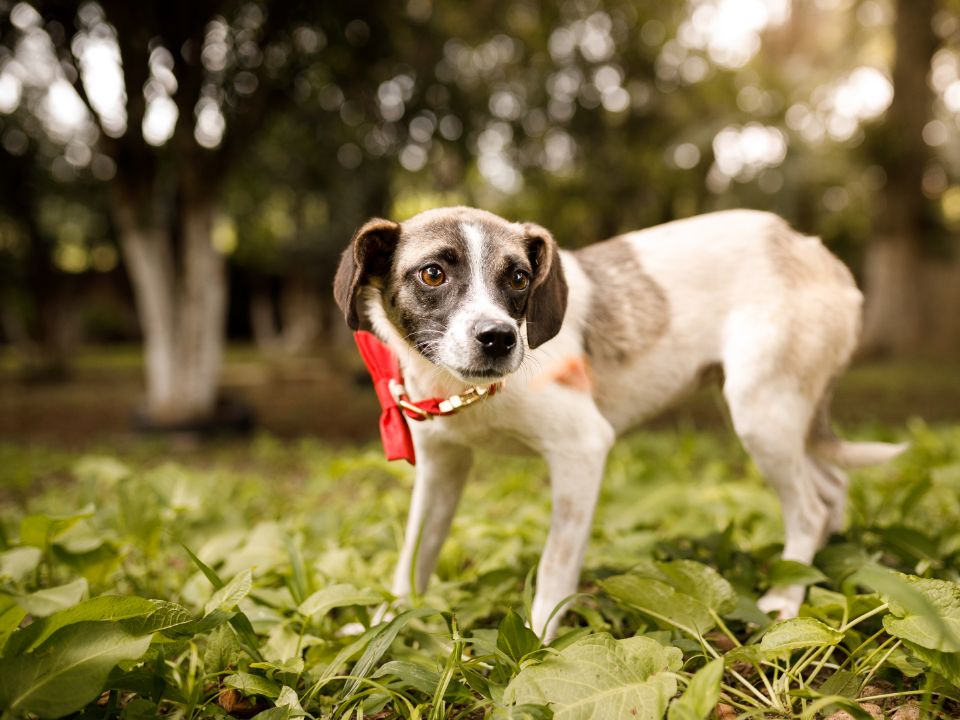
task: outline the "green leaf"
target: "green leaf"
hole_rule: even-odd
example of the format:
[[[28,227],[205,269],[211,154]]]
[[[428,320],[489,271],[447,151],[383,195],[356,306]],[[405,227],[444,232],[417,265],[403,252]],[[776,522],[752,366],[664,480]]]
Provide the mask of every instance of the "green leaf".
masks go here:
[[[918,658],[927,664],[936,672],[948,680],[955,686],[960,687],[960,653],[947,653],[930,649],[909,641],[904,641],[905,646]]]
[[[397,678],[403,687],[416,689],[430,696],[434,693],[441,680],[440,674],[419,664],[407,661],[394,660],[386,663],[379,668],[373,676],[375,678],[390,676]]]
[[[380,626],[372,636],[363,654],[352,670],[351,674],[352,678],[345,686],[342,692],[342,697],[348,697],[354,694],[359,687],[362,679],[368,676],[375,665],[392,644],[402,628],[412,620],[437,613],[437,611],[429,608],[422,608],[409,610],[397,616],[388,622]]]
[[[786,560],[779,560],[771,566],[768,576],[769,585],[773,587],[787,585],[810,585],[826,581],[827,577],[817,568],[796,561]]]
[[[27,575],[37,568],[44,552],[38,547],[28,546],[19,546],[0,553],[0,578],[6,578],[18,583]]]
[[[0,706],[18,714],[30,712],[45,717],[58,717],[78,710],[99,695],[111,670],[120,662],[139,659],[150,645],[151,636],[133,636],[117,624],[106,622],[83,622],[64,627],[52,636],[42,649],[24,656],[10,657],[0,660]]]
[[[721,684],[724,668],[724,658],[717,658],[698,670],[691,679],[684,694],[670,705],[668,716],[669,720],[701,720],[708,717],[714,710],[720,697],[721,691]]]
[[[42,548],[46,548],[50,542],[81,520],[93,516],[95,508],[91,505],[82,509],[77,513],[69,515],[60,516],[40,514],[27,516],[22,519],[20,525],[20,544]]]
[[[541,645],[540,641],[536,634],[525,625],[521,617],[510,608],[498,627],[497,647],[509,657],[517,663],[526,655],[539,649]]]
[[[235,662],[241,651],[240,645],[236,638],[235,631],[228,625],[221,623],[208,637],[203,660],[204,668],[207,673],[216,673],[224,670]]]
[[[648,614],[661,623],[676,627],[695,637],[699,636],[707,632],[715,626],[715,622],[707,606],[698,600],[676,590],[665,582],[650,578],[628,574],[608,578],[600,582],[602,589],[616,599]]]
[[[293,689],[288,686],[282,686],[279,694],[275,702],[277,707],[286,707],[289,711],[289,717],[302,717],[306,715],[300,703],[298,695]]]
[[[239,602],[248,595],[252,587],[252,571],[248,569],[240,572],[226,584],[218,589],[205,605],[204,612],[208,615],[216,610],[228,611],[234,609]]]
[[[656,562],[655,566],[674,588],[696,599],[719,614],[724,615],[734,609],[737,603],[737,595],[732,586],[711,567],[689,560],[678,560],[670,562]],[[636,569],[630,571],[635,573]]]
[[[152,609],[145,615],[136,617],[124,622],[124,626],[133,634],[141,634],[159,632],[180,635],[179,630],[187,627],[195,621],[191,613],[185,608],[176,603],[159,600],[151,600]]]
[[[278,698],[281,690],[281,686],[272,680],[259,675],[245,672],[237,672],[225,677],[222,682],[225,686],[237,689],[246,696],[257,695],[270,699],[274,699]]]
[[[791,619],[776,623],[765,633],[760,643],[760,650],[769,657],[787,654],[796,649],[825,645],[836,645],[844,637],[842,633],[813,618],[805,617]]]
[[[66,608],[72,607],[81,601],[88,591],[88,584],[85,578],[80,578],[72,582],[61,586],[40,590],[30,594],[17,596],[16,601],[27,613],[36,617],[46,617]]]
[[[925,579],[888,572],[882,575],[871,576],[866,582],[875,585],[890,607],[890,613],[883,618],[883,626],[891,635],[929,649],[947,653],[960,652],[960,586],[953,582],[933,579]]]
[[[525,704],[509,707],[500,707],[495,709],[490,720],[552,720],[554,717],[554,713],[549,707],[541,705]]]
[[[676,678],[672,675],[682,664],[680,650],[667,648],[648,638],[636,637],[618,641],[606,634],[598,634],[581,640],[538,664],[525,667],[507,687],[504,694],[504,702],[509,705],[548,705],[553,709],[556,720],[570,720],[592,718],[622,718],[658,720],[663,717],[670,699],[676,692]]]
[[[20,654],[33,651],[57,631],[66,626],[82,622],[97,621],[116,621],[139,617],[149,614],[157,606],[154,602],[143,598],[126,596],[101,596],[83,602],[37,621],[14,633],[4,655]],[[147,634],[152,631],[137,632],[126,628],[133,635]]]
[[[817,688],[817,692],[823,695],[830,696],[839,696],[853,699],[857,697],[861,684],[860,679],[855,673],[845,670],[839,669],[830,676]]]
[[[0,612],[0,656],[5,654],[8,641],[21,622],[26,616],[26,612],[7,597],[6,601],[8,604]]]
[[[322,589],[310,595],[298,606],[298,612],[311,618],[322,617],[334,608],[358,605],[369,606],[383,601],[383,597],[370,590],[361,590],[349,584],[335,584]]]

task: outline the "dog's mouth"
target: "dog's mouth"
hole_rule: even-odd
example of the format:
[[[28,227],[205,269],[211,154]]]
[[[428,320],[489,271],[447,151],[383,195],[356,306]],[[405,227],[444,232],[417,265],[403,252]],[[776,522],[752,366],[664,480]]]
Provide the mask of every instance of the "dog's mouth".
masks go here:
[[[459,379],[471,384],[476,384],[487,383],[501,380],[509,374],[509,371],[491,368],[449,368]]]

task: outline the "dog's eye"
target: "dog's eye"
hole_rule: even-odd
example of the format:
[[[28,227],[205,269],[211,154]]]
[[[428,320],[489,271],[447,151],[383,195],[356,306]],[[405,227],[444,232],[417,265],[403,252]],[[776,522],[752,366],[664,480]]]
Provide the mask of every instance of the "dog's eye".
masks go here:
[[[429,265],[420,271],[419,276],[422,282],[427,285],[432,287],[436,287],[442,284],[445,279],[445,275],[442,269],[437,265]]]
[[[509,283],[511,288],[516,291],[521,291],[526,289],[529,283],[529,276],[525,271],[516,270],[511,276]]]

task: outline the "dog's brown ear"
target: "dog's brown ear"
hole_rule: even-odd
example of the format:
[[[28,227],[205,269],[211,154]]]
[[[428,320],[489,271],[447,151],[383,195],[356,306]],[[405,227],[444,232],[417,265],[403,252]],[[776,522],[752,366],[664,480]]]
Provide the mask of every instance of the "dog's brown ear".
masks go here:
[[[374,278],[383,278],[389,273],[391,257],[399,239],[400,225],[395,222],[379,218],[373,218],[365,223],[355,234],[350,244],[343,252],[334,281],[334,297],[351,329],[356,330],[360,325],[360,316],[357,306],[357,298],[360,288]]]
[[[529,348],[535,348],[554,337],[560,330],[566,309],[568,290],[562,268],[557,245],[551,234],[544,228],[532,223],[525,223],[524,228],[527,241],[528,256],[533,270],[533,275],[526,315],[526,329]]]

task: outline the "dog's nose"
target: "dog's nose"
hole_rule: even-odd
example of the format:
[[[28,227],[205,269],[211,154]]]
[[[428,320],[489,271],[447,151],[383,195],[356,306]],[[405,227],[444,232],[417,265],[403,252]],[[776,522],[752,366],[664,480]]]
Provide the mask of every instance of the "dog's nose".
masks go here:
[[[516,344],[517,340],[516,332],[510,324],[502,321],[486,321],[478,324],[476,328],[476,340],[481,346],[485,355],[491,358],[502,358],[509,354]]]

